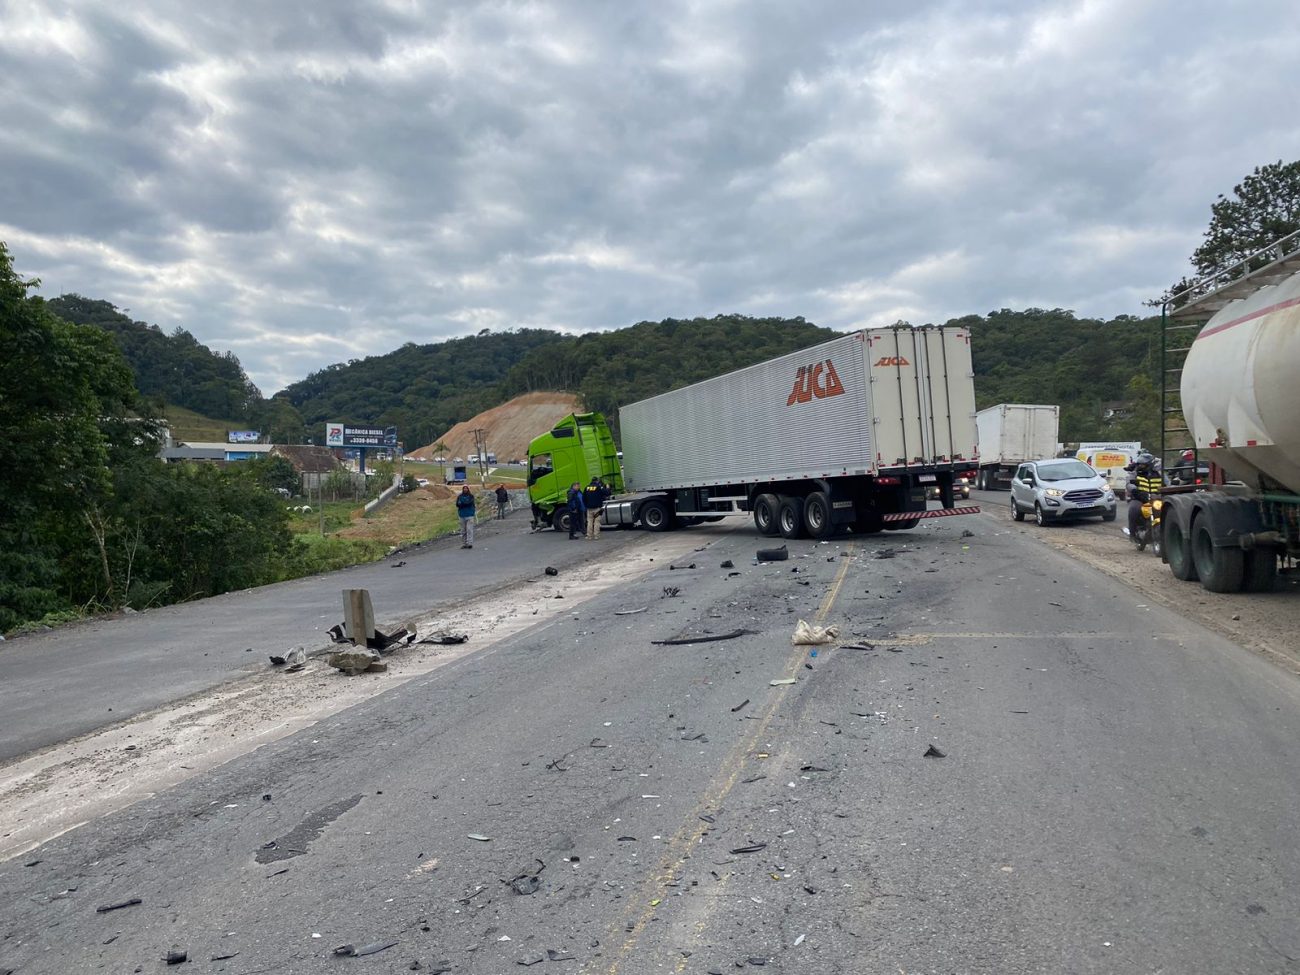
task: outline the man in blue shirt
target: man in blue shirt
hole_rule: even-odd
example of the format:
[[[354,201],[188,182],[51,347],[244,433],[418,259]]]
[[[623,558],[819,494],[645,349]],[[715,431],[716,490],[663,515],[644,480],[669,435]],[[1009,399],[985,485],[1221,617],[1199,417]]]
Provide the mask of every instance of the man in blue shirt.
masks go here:
[[[567,497],[567,505],[569,516],[569,540],[582,538],[585,525],[586,508],[580,483],[576,481],[570,487]]]

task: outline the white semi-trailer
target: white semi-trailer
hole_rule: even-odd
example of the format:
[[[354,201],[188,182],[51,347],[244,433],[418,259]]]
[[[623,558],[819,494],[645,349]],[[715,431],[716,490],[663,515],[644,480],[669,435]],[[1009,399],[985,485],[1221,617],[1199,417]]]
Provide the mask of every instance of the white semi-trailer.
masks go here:
[[[978,507],[955,507],[953,482],[974,470],[977,456],[970,331],[960,328],[894,327],[865,330],[623,407],[619,413],[624,477],[629,492],[606,505],[605,522],[659,529],[750,511],[761,534],[824,537],[844,526],[860,532],[913,528],[923,518],[978,512]],[[927,490],[937,486],[942,507],[927,510]]]
[[[999,404],[980,411],[976,415],[979,452],[979,469],[976,478],[977,489],[984,490],[1009,487],[1012,475],[1021,463],[1054,457],[1058,448],[1059,405]]]
[[[1163,517],[1163,557],[1179,579],[1198,579],[1210,591],[1265,591],[1273,588],[1280,561],[1300,557],[1300,251],[1288,248],[1300,243],[1297,233],[1273,246],[1282,256],[1236,279],[1231,268],[1220,280],[1194,286],[1189,301],[1174,295],[1165,305],[1169,330],[1209,317],[1191,344],[1181,368],[1181,408],[1198,453],[1222,473],[1221,482],[1195,490],[1168,489]],[[1241,263],[1242,270],[1260,262],[1257,255]]]

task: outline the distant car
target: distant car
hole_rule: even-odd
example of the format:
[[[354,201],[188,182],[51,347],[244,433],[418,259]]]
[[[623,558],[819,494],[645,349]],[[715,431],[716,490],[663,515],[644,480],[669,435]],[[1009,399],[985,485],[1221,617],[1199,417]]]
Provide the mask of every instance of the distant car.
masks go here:
[[[1114,521],[1117,513],[1117,503],[1114,493],[1106,482],[1093,468],[1079,460],[1067,459],[1051,459],[1019,464],[1011,482],[1011,513],[1015,520],[1022,521],[1027,514],[1033,514],[1038,525],[1074,518],[1099,516],[1105,521]]]
[[[964,477],[958,477],[953,481],[954,498],[966,499],[970,499],[971,488],[970,481]],[[938,485],[930,485],[927,489],[927,500],[940,500],[940,490]]]
[[[416,478],[416,482],[419,487],[427,487],[430,483],[429,479],[420,477],[421,478]]]

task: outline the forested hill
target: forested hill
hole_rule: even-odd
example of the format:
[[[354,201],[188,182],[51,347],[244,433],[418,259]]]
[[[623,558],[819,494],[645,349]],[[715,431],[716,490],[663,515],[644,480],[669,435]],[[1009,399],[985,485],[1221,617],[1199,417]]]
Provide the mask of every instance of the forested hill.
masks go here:
[[[86,298],[76,294],[66,294],[46,302],[48,308],[61,319],[74,324],[98,326],[111,334],[134,372],[136,388],[146,397],[181,406],[207,416],[247,420],[253,419],[263,401],[260,392],[245,374],[237,358],[231,353],[220,354],[200,343],[182,327],[169,334],[154,325],[132,320],[107,301]]]

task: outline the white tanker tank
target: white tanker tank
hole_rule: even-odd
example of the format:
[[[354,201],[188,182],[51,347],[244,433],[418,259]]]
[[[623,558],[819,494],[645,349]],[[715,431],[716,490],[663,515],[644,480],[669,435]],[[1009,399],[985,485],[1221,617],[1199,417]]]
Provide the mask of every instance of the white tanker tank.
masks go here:
[[[1200,457],[1222,468],[1229,482],[1204,489],[1167,488],[1162,519],[1162,558],[1180,580],[1198,580],[1213,592],[1273,590],[1280,562],[1300,559],[1300,235],[1299,231],[1209,282],[1209,289],[1181,304],[1175,296],[1167,327],[1186,328],[1183,323],[1206,319],[1183,361],[1180,385],[1182,410]],[[1271,259],[1269,263],[1234,278],[1234,273]]]
[[[1184,413],[1198,451],[1224,469],[1230,477],[1263,490],[1278,487],[1300,493],[1300,272],[1279,284],[1264,287],[1247,297],[1229,302],[1203,326],[1187,355],[1182,371],[1181,394]]]

